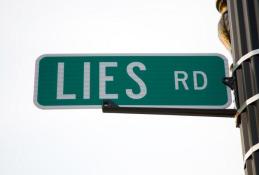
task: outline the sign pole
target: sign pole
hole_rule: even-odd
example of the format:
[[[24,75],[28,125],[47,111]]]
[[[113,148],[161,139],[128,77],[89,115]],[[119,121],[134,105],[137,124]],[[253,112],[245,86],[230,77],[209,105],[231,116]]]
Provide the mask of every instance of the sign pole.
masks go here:
[[[234,86],[234,90],[236,99],[236,103],[238,111],[235,117],[236,117],[237,127],[240,127],[244,160],[244,170],[246,175],[259,175],[259,104],[258,100],[259,86],[259,39],[259,0],[217,0],[217,9],[220,11],[227,5],[228,13],[228,18],[223,17],[225,20],[226,30],[229,26],[230,31],[231,45],[231,51],[233,58],[233,78],[236,79]],[[227,14],[223,12],[223,16]]]

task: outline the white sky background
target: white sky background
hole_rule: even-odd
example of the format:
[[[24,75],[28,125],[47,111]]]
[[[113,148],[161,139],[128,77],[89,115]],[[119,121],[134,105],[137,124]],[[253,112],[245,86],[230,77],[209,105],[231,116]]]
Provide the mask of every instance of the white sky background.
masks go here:
[[[33,94],[35,61],[38,56],[47,53],[213,53],[217,52],[225,55],[230,59],[230,55],[219,41],[217,35],[217,24],[220,16],[215,7],[215,0],[188,0],[182,1],[174,0],[53,0],[0,0],[0,89],[1,95],[0,104],[1,108],[0,117],[0,175],[81,175],[174,175],[222,175],[243,174],[241,144],[239,130],[235,126],[234,119],[205,118],[178,116],[103,114],[100,109],[78,110],[40,110],[33,103]]]

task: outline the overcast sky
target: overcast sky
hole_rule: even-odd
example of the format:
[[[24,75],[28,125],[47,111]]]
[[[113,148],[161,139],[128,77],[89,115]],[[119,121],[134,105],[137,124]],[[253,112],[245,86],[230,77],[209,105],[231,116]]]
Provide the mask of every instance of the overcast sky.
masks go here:
[[[80,175],[171,175],[218,175],[243,174],[241,141],[239,129],[235,128],[235,119],[213,118],[204,118],[185,116],[130,115],[122,114],[103,114],[100,109],[48,110],[38,109],[33,103],[33,94],[35,67],[35,61],[40,55],[48,53],[220,53],[226,56],[231,64],[231,58],[229,53],[219,41],[217,35],[217,24],[220,17],[215,7],[215,0],[183,1],[173,0],[11,0],[0,0],[0,90],[1,94],[0,131],[0,175]]]

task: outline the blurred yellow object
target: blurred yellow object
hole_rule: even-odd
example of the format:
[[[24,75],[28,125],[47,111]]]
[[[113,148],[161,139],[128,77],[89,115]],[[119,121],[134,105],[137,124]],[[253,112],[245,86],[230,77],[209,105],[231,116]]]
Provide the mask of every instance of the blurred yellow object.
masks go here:
[[[227,11],[227,4],[226,0],[217,0],[216,3],[216,7],[219,12],[223,14],[223,13]]]
[[[216,2],[216,6],[218,10],[222,15],[220,20],[218,24],[218,35],[220,40],[229,51],[231,51],[230,31],[229,27],[228,14],[228,13],[226,0],[217,0]]]

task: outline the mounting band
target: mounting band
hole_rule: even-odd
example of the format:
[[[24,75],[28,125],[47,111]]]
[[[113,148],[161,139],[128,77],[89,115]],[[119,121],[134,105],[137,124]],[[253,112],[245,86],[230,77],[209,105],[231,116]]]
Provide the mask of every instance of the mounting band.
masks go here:
[[[246,154],[245,153],[244,160],[244,168],[246,168],[246,161],[251,157],[253,153],[259,150],[259,143],[256,144],[250,148]]]
[[[235,114],[236,123],[238,123],[240,116],[240,114],[244,111],[246,107],[258,100],[259,100],[259,94],[257,94],[253,96],[245,101],[242,106],[238,109],[236,115]]]
[[[254,49],[256,50],[253,50],[249,52],[240,58],[237,62],[238,63],[233,64],[232,71],[233,72],[235,72],[238,67],[245,61],[249,59],[254,56],[259,54],[259,49]]]

